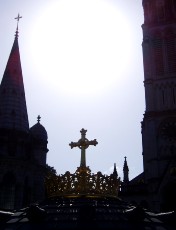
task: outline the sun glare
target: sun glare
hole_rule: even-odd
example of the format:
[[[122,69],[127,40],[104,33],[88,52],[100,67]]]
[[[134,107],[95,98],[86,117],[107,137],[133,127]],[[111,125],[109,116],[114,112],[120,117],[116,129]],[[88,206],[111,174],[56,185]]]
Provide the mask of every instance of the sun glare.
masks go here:
[[[38,17],[33,28],[33,35],[30,42],[33,55],[33,60],[42,79],[51,87],[55,88],[61,92],[75,94],[83,94],[96,93],[111,87],[115,83],[119,81],[128,65],[129,55],[128,51],[130,47],[130,40],[129,42],[130,33],[127,21],[119,11],[105,0],[60,0],[52,4],[42,11]]]

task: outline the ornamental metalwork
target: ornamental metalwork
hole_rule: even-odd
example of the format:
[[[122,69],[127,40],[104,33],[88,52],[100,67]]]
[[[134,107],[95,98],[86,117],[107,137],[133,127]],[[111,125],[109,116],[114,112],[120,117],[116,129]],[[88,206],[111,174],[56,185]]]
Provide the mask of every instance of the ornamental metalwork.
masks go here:
[[[81,129],[81,139],[77,142],[72,142],[69,144],[71,148],[75,147],[79,147],[81,150],[81,158],[80,167],[78,167],[76,171],[72,175],[68,170],[62,175],[55,175],[51,173],[47,175],[46,182],[46,189],[48,197],[59,196],[79,197],[80,196],[92,196],[96,197],[100,196],[107,197],[118,197],[118,193],[120,185],[120,179],[117,174],[116,167],[114,167],[114,172],[108,176],[109,175],[104,175],[100,172],[93,174],[88,166],[86,166],[85,149],[89,147],[89,145],[95,145],[99,143],[96,140],[90,141],[85,137],[87,130]]]
[[[72,197],[79,196],[99,196],[114,197],[118,197],[118,193],[120,184],[120,180],[117,176],[117,175],[113,173],[109,176],[107,175],[103,175],[100,171],[95,174],[91,174],[91,170],[87,167],[78,167],[75,173],[71,174],[68,170],[65,174],[61,175],[49,175],[46,179],[46,185],[47,195],[48,197],[57,196],[68,196]]]

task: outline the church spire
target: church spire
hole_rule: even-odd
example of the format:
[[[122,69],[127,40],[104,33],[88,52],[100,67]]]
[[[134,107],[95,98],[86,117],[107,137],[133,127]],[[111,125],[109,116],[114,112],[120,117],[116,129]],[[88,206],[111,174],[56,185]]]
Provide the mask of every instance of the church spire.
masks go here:
[[[123,169],[124,178],[123,179],[124,182],[129,182],[129,170],[126,158],[127,158],[125,155],[125,159]]]
[[[28,132],[29,128],[28,117],[26,103],[22,71],[20,57],[19,47],[18,42],[18,26],[19,20],[21,17],[18,13],[17,20],[17,27],[14,41],[9,58],[7,63],[1,83],[0,88],[0,128],[9,129],[16,129],[16,130]]]
[[[114,163],[114,167],[113,174],[116,178],[118,175],[116,165],[116,163]]]

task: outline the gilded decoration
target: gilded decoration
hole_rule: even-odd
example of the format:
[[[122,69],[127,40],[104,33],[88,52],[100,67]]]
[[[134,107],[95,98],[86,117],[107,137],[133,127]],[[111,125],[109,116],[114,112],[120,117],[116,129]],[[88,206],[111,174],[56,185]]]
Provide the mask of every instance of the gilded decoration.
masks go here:
[[[111,174],[110,176],[106,175],[103,175],[100,171],[95,174],[91,174],[91,170],[87,167],[78,167],[75,173],[71,174],[68,170],[65,174],[56,176],[52,175],[48,176],[46,180],[46,184],[47,194],[49,197],[56,196],[104,196],[117,197],[119,189],[120,181],[116,174]]]
[[[72,197],[83,196],[102,196],[117,197],[119,189],[120,184],[120,180],[117,174],[116,168],[114,166],[114,172],[110,176],[104,175],[100,172],[93,174],[88,166],[86,166],[86,157],[85,150],[91,145],[97,146],[98,142],[96,140],[90,141],[85,137],[87,130],[81,129],[81,139],[77,142],[72,142],[69,144],[71,148],[75,147],[79,147],[81,150],[81,155],[80,168],[79,166],[73,175],[68,170],[64,175],[59,175],[49,174],[46,179],[46,189],[48,197],[59,196],[68,196]]]

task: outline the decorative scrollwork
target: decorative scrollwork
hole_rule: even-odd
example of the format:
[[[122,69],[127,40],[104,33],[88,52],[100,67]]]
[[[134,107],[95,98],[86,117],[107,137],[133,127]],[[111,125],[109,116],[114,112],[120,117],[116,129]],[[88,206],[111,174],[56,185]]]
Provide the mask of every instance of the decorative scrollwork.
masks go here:
[[[104,175],[100,172],[98,172],[95,174],[91,174],[91,170],[87,167],[78,167],[75,173],[71,174],[68,170],[65,174],[56,176],[57,175],[49,175],[46,179],[46,185],[47,195],[48,197],[57,196],[105,196],[118,197],[118,193],[120,184],[120,179],[114,174],[110,174],[110,176]]]

